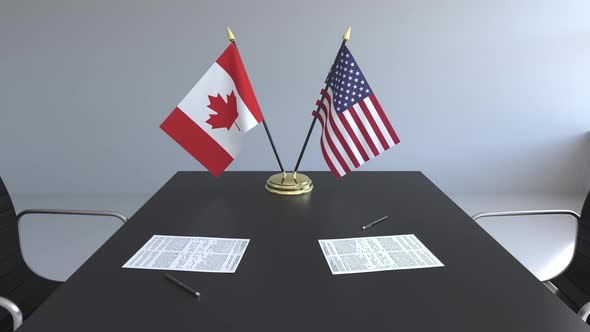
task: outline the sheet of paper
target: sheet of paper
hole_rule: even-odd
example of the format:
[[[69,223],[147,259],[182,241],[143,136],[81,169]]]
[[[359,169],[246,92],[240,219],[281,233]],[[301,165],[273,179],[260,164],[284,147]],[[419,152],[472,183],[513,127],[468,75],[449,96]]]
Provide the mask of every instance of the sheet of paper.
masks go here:
[[[345,274],[395,270],[424,268],[444,266],[442,262],[435,257],[414,234],[406,235],[351,238],[318,240],[332,274]]]
[[[220,238],[155,235],[124,264],[123,268],[187,271],[200,272],[235,273],[247,247],[249,239]]]

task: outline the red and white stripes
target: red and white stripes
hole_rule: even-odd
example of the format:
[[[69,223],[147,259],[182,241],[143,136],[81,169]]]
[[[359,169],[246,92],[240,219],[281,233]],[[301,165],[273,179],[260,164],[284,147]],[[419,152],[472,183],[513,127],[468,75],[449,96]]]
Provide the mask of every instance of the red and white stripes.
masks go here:
[[[322,126],[321,143],[322,153],[332,173],[339,178],[362,165],[362,164],[399,143],[399,139],[373,93],[342,112],[337,112],[332,102],[333,98],[333,90],[329,88],[320,109],[319,120]],[[320,99],[315,104],[319,105]]]

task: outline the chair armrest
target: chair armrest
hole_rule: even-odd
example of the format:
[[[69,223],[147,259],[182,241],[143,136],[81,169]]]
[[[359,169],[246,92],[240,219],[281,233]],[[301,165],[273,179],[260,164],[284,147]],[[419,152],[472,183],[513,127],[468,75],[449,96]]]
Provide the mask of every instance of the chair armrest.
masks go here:
[[[580,216],[576,212],[569,210],[520,210],[518,211],[509,211],[487,212],[477,213],[472,216],[472,219],[475,220],[482,218],[491,217],[514,216],[519,216],[542,215],[569,215],[574,217],[579,222]]]
[[[21,311],[19,307],[13,302],[4,297],[0,297],[0,306],[8,311],[12,317],[13,323],[13,330],[15,331],[19,328],[23,321],[23,316]]]
[[[581,307],[578,313],[579,316],[586,322],[590,314],[590,302],[589,302],[587,303]]]
[[[22,211],[16,216],[19,221],[24,215],[33,214],[42,214],[65,215],[73,215],[96,216],[102,216],[118,218],[120,220],[124,223],[129,219],[124,215],[120,213],[112,211],[90,210],[77,210],[55,209],[27,209]]]

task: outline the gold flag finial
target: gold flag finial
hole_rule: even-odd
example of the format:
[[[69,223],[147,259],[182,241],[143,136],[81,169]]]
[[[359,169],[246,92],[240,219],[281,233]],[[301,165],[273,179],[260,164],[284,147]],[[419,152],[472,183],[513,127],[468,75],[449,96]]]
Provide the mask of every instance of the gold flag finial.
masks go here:
[[[235,37],[233,33],[229,27],[228,25],[226,28],[227,35],[230,42],[234,42],[235,41]]]
[[[345,32],[343,36],[343,40],[346,41],[348,41],[350,38],[351,28],[349,25]]]

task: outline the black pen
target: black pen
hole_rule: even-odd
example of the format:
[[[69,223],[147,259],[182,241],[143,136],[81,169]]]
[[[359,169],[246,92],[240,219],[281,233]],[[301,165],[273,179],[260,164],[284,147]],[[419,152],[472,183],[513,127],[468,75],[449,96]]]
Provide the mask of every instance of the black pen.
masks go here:
[[[387,217],[389,216],[385,216],[381,218],[363,226],[362,227],[363,230],[367,230],[366,229],[371,227],[389,218]]]
[[[163,276],[165,276],[165,278],[172,282],[186,291],[192,294],[197,297],[200,297],[200,293],[195,290],[189,286],[170,275],[170,274],[167,273]]]

